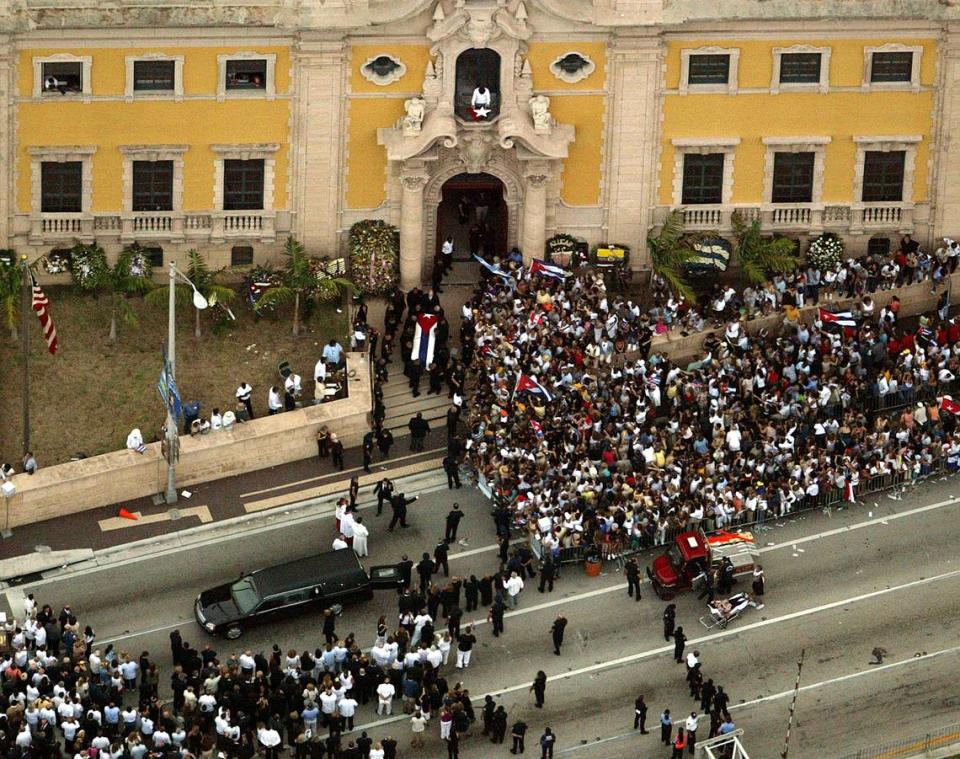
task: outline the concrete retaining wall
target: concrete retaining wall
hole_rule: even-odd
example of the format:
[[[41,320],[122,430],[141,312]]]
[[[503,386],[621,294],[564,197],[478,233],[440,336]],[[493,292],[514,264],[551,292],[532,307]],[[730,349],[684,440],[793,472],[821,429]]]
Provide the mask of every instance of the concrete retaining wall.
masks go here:
[[[347,398],[236,424],[231,431],[222,430],[197,437],[181,436],[181,453],[177,468],[177,484],[179,488],[287,463],[317,455],[316,432],[325,423],[348,447],[358,445],[369,428],[368,416],[373,406],[367,360],[363,354],[352,353],[347,356],[348,366],[357,368],[356,377],[349,379],[349,394]],[[31,476],[20,474],[12,478],[18,491],[7,503],[10,528],[21,525],[152,495],[165,490],[167,466],[158,443],[152,443],[142,455],[127,449],[41,469]]]

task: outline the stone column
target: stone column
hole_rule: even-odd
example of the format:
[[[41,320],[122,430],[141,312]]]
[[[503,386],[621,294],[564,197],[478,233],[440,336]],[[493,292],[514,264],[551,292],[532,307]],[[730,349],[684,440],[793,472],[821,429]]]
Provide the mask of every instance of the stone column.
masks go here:
[[[305,32],[296,49],[294,59],[294,83],[292,154],[290,160],[292,174],[290,206],[296,215],[293,225],[294,233],[311,254],[336,256],[340,247],[339,222],[342,182],[341,137],[343,133],[344,65],[346,54],[343,40]]]
[[[932,147],[935,179],[931,186],[934,218],[932,239],[921,240],[932,248],[938,247],[937,242],[944,236],[955,237],[960,226],[960,184],[956,180],[956,168],[960,163],[960,65],[960,24],[950,24],[942,42],[940,50],[941,87],[934,119],[935,143]]]
[[[11,219],[15,206],[13,179],[13,168],[16,157],[10,129],[10,110],[14,101],[13,94],[13,70],[12,47],[8,36],[0,35],[0,248],[13,248]]]
[[[402,188],[401,201],[400,242],[400,287],[405,291],[420,286],[422,279],[422,266],[424,251],[424,189],[428,179],[426,172],[420,168],[403,172],[400,179]]]
[[[657,205],[656,191],[657,163],[659,153],[661,96],[660,90],[661,54],[659,39],[652,33],[648,36],[615,37],[610,48],[608,82],[608,124],[605,174],[607,221],[607,242],[625,244],[631,247],[631,265],[648,265],[645,241],[653,207]]]
[[[548,173],[540,167],[533,167],[524,177],[523,219],[521,234],[521,248],[524,264],[529,264],[533,258],[543,258],[544,254],[546,221],[546,201]]]

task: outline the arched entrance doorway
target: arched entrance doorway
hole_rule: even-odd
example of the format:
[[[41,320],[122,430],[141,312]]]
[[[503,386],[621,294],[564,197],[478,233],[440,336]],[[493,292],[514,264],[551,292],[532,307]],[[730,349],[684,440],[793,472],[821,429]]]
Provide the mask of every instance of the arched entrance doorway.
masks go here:
[[[440,200],[437,209],[436,242],[435,250],[439,253],[443,241],[449,237],[454,238],[455,262],[472,262],[472,256],[476,253],[488,258],[504,255],[508,248],[509,212],[503,183],[498,177],[485,173],[472,174],[462,173],[449,178],[442,186]]]

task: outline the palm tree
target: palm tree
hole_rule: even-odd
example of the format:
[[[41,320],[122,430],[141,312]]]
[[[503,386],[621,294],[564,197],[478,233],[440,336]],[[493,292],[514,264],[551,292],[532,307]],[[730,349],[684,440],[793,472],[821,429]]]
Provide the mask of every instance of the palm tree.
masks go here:
[[[10,332],[11,341],[15,342],[18,338],[17,323],[17,308],[21,297],[22,279],[21,269],[17,264],[17,258],[12,250],[0,251],[0,310],[2,310],[4,321]],[[9,254],[10,263],[5,262],[6,256],[2,254]]]
[[[695,257],[694,240],[684,232],[683,210],[678,209],[670,212],[656,236],[648,235],[647,241],[653,272],[664,280],[676,294],[691,302],[696,302],[696,295],[686,276],[685,265]]]
[[[231,303],[237,298],[237,292],[232,288],[218,283],[217,279],[223,270],[211,270],[203,256],[196,249],[191,249],[188,253],[187,277],[212,306],[217,303]],[[178,305],[192,305],[193,289],[187,285],[178,283],[175,287],[175,296]],[[163,306],[167,303],[168,291],[164,286],[147,293],[146,300],[153,305]],[[195,316],[195,339],[201,339],[201,310],[194,308]]]
[[[145,263],[145,256],[141,248],[136,243],[121,252],[114,267],[108,269],[102,279],[101,288],[109,294],[111,305],[111,321],[109,339],[113,343],[117,336],[117,325],[118,317],[127,324],[136,325],[140,319],[128,300],[134,295],[147,293],[154,289],[150,274],[150,268]],[[135,264],[140,264],[143,268],[135,270]]]
[[[342,296],[344,292],[352,292],[357,288],[350,280],[343,278],[318,278],[302,243],[289,236],[285,245],[283,254],[286,258],[282,272],[283,284],[266,290],[257,302],[254,308],[259,312],[293,300],[293,322],[292,333],[294,337],[298,336],[300,329],[300,313],[302,301],[309,299],[319,302],[330,302]]]
[[[792,240],[782,237],[762,236],[760,222],[757,218],[748,223],[738,211],[734,211],[731,216],[731,220],[736,240],[735,251],[739,264],[742,278],[753,284],[762,284],[767,281],[769,272],[786,272],[794,270],[800,264],[800,258],[794,254],[795,247]]]

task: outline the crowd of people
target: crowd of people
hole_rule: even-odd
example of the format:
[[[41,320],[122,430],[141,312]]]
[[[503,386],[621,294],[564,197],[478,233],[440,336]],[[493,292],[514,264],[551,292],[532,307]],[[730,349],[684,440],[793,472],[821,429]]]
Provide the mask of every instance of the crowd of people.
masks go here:
[[[763,285],[750,284],[740,290],[728,285],[715,284],[707,294],[696,303],[690,303],[673,293],[665,280],[655,275],[652,280],[650,304],[643,317],[655,335],[677,330],[686,334],[702,332],[709,327],[722,324],[734,315],[751,319],[778,313],[787,308],[797,308],[822,302],[829,304],[841,299],[862,299],[869,303],[874,292],[927,281],[936,289],[947,276],[955,271],[960,260],[960,244],[948,238],[932,255],[922,249],[908,234],[902,240],[895,254],[889,258],[870,255],[842,260],[822,271],[810,262],[790,272],[776,273]],[[628,307],[640,314],[640,306],[628,301]]]
[[[745,315],[725,313],[722,329],[707,334],[699,361],[676,366],[666,355],[649,352],[651,326],[627,300],[609,295],[600,274],[591,270],[573,275],[536,274],[506,262],[500,274],[490,273],[469,307],[477,381],[469,417],[471,461],[500,504],[509,506],[510,527],[528,532],[548,553],[572,546],[595,545],[605,550],[661,544],[678,531],[697,528],[714,529],[781,516],[820,502],[820,495],[836,488],[850,501],[869,478],[889,474],[916,478],[948,460],[954,466],[960,449],[954,414],[941,412],[939,396],[951,387],[960,367],[960,327],[940,303],[937,313],[905,328],[900,322],[898,300],[877,310],[867,294],[858,313],[846,313],[840,323],[824,318],[808,324],[787,313],[780,334],[749,334]],[[873,413],[876,408],[895,409],[894,413]]]

